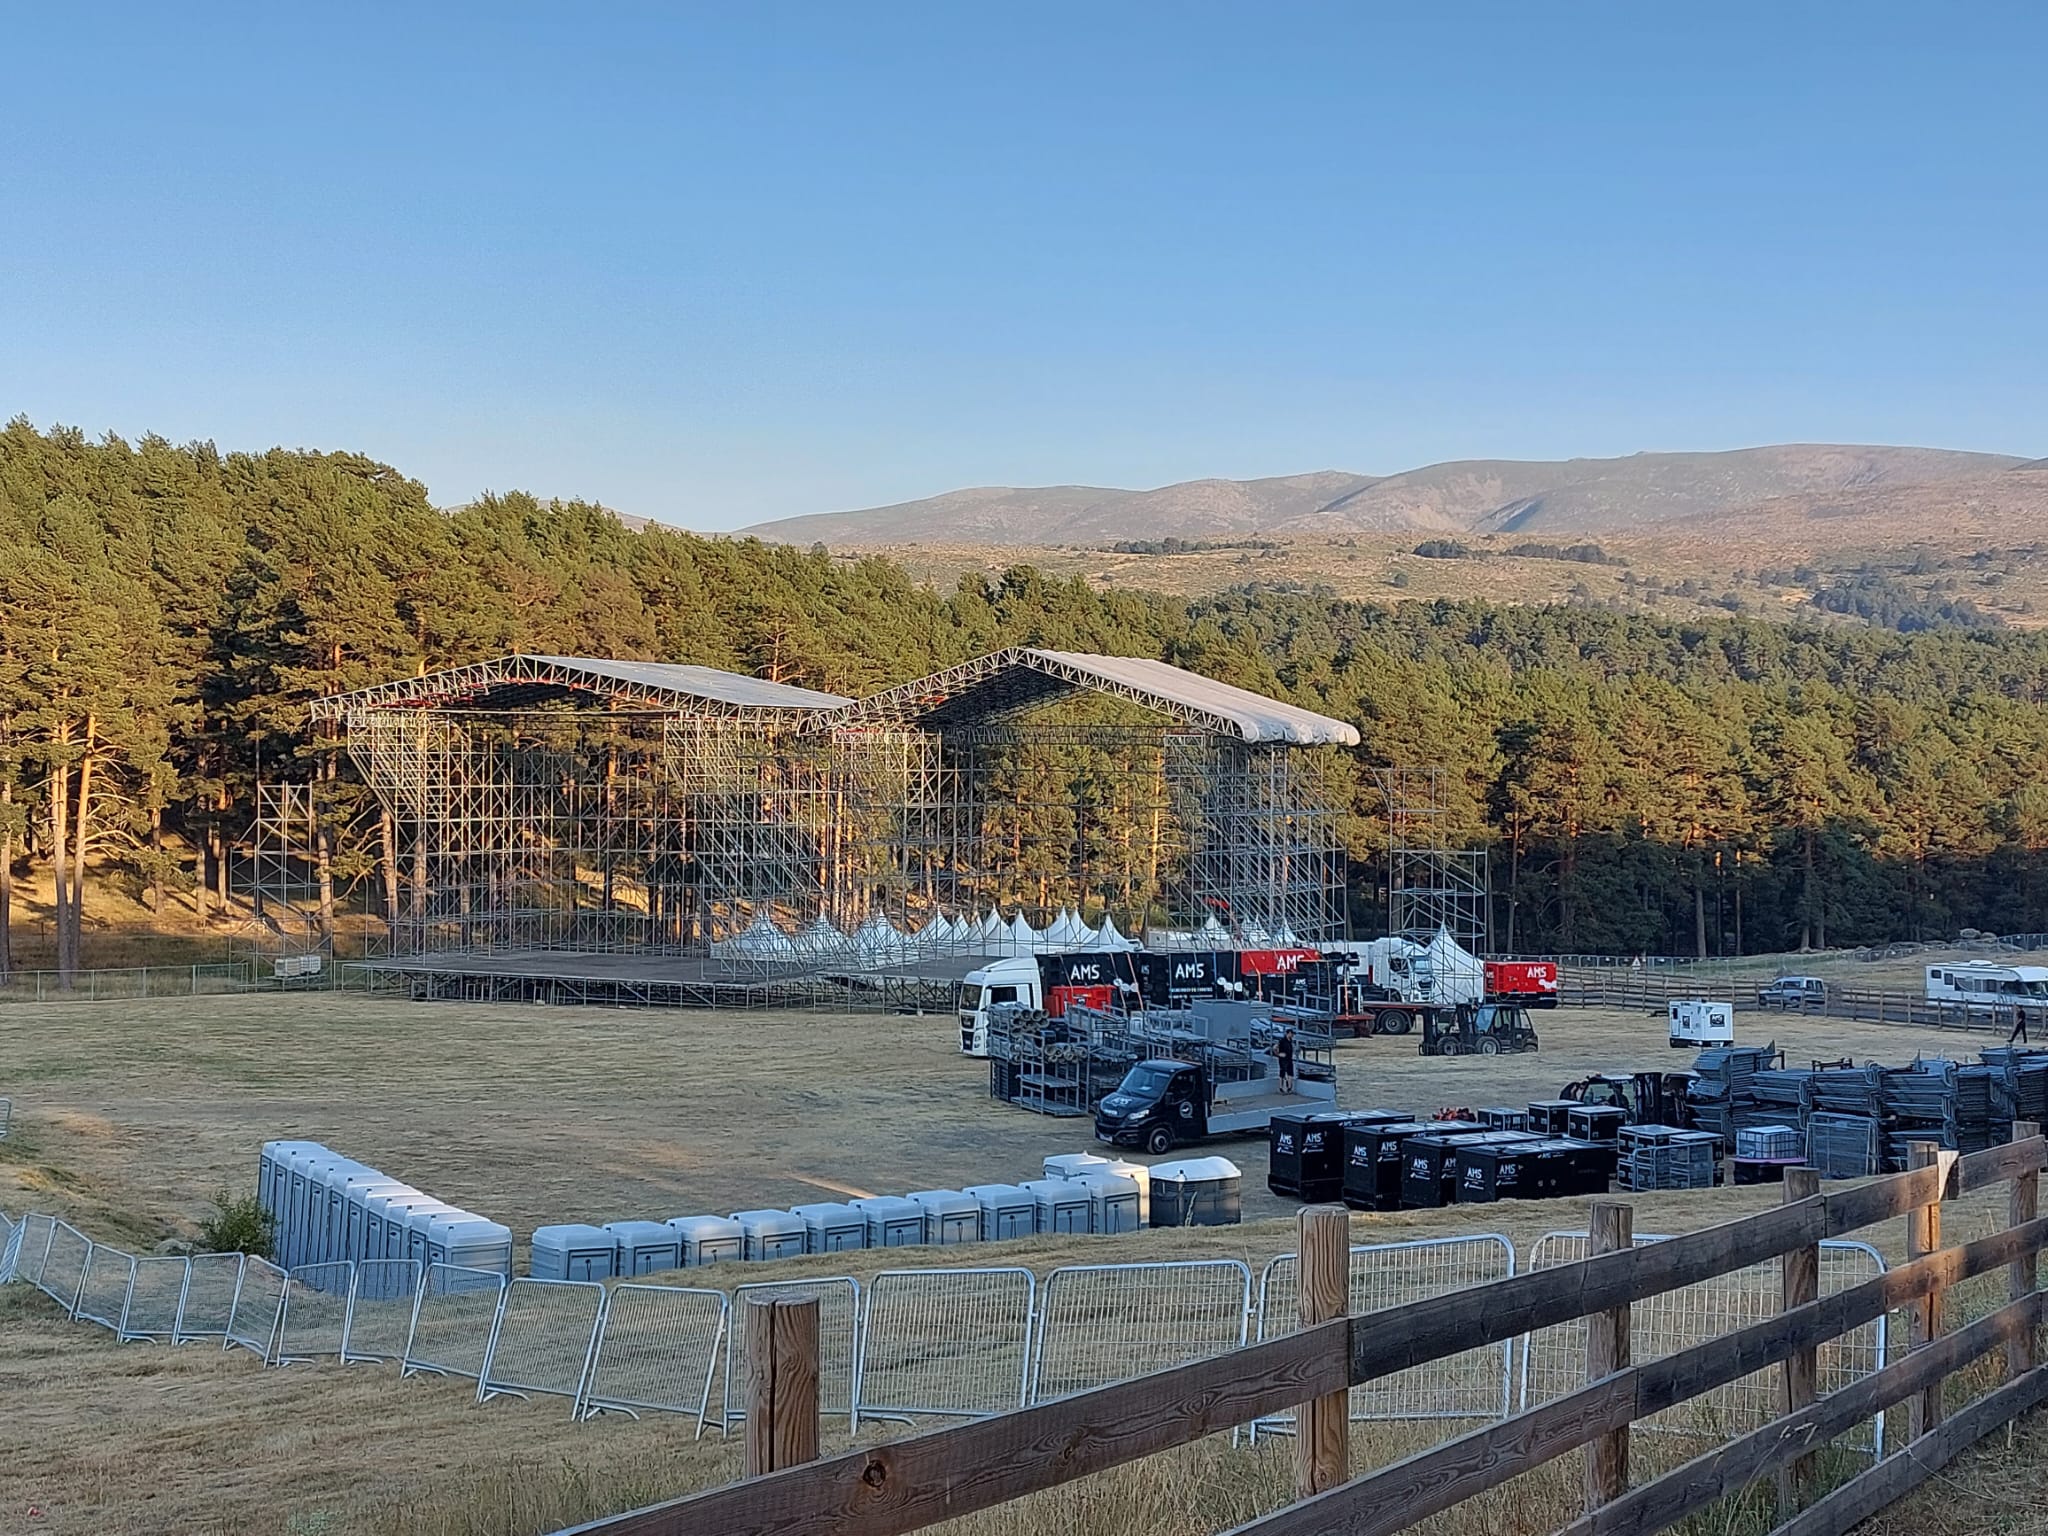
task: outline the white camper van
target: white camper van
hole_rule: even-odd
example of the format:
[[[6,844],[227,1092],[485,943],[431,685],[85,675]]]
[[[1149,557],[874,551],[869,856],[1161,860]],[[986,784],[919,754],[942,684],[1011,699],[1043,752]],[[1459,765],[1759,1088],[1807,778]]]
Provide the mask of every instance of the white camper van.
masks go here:
[[[1989,1012],[2015,1008],[2048,1009],[2048,967],[1999,965],[1983,962],[1927,966],[1925,973],[1925,995],[1928,1001],[1973,1012]]]

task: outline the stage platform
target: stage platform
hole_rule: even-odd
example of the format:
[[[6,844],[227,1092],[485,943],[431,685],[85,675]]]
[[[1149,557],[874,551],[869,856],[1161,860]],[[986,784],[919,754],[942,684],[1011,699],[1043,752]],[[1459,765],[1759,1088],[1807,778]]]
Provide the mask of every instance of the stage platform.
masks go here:
[[[937,957],[912,964],[866,967],[827,962],[755,964],[692,954],[534,950],[450,951],[423,955],[376,957],[344,963],[378,989],[403,990],[417,1000],[520,1001],[569,1006],[652,1006],[718,1008],[817,1007],[951,1011],[963,976],[988,961],[980,956]]]

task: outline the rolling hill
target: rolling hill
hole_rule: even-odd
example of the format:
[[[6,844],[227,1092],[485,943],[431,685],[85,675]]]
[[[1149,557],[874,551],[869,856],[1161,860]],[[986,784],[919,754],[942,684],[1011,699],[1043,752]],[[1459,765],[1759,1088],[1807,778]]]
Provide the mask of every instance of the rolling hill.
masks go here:
[[[1402,533],[1616,534],[1654,531],[1712,538],[1714,524],[1756,510],[1775,518],[1828,517],[1834,508],[1882,518],[1885,499],[1896,494],[1918,511],[1946,499],[1944,487],[1980,484],[2000,503],[2013,497],[2048,520],[2048,475],[2018,457],[1915,447],[1793,444],[1712,453],[1643,453],[1620,458],[1555,461],[1469,460],[1438,464],[1382,477],[1334,471],[1249,480],[1204,479],[1144,491],[1081,486],[971,488],[898,505],[780,519],[744,531],[777,542],[859,545],[946,542],[1015,545],[1090,545],[1135,540]]]

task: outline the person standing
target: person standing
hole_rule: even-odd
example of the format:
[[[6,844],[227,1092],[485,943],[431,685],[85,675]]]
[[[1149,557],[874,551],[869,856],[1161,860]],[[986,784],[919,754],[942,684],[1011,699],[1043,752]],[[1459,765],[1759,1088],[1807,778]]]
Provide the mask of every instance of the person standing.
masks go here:
[[[2008,1036],[2007,1045],[2012,1045],[2016,1042],[2023,1045],[2029,1044],[2027,1010],[2023,1007],[2017,1007],[2015,1011],[2015,1023]]]
[[[1294,1090],[1295,1062],[1295,1047],[1294,1032],[1291,1027],[1286,1027],[1273,1047],[1273,1055],[1278,1067],[1280,1090],[1283,1094],[1292,1094]]]

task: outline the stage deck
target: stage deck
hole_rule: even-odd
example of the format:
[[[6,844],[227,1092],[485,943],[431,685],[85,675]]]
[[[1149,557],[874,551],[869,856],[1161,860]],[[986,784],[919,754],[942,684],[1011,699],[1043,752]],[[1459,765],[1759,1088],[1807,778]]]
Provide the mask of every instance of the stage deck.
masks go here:
[[[979,956],[936,957],[911,964],[860,967],[822,962],[755,964],[701,955],[530,949],[498,951],[451,951],[422,955],[375,957],[347,963],[377,984],[403,988],[420,1000],[527,1001],[572,1005],[716,1007],[778,1007],[799,1006],[951,1008],[960,978],[987,961]]]

